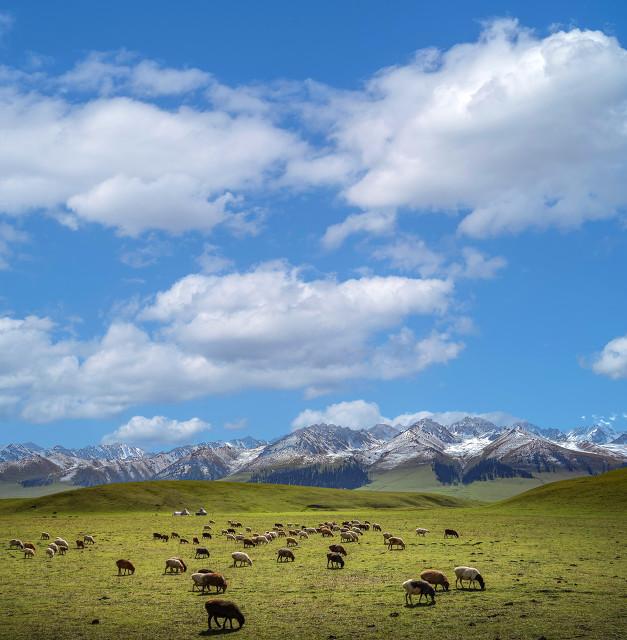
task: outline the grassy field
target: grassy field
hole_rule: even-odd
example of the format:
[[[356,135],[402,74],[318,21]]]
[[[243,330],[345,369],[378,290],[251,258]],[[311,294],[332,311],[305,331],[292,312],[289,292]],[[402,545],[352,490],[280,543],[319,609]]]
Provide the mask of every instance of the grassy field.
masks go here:
[[[239,493],[242,505],[230,503],[218,513],[219,498],[213,483],[163,483],[113,486],[115,496],[99,488],[43,498],[0,502],[0,541],[15,537],[36,542],[39,551],[33,560],[23,560],[21,552],[4,549],[4,576],[0,584],[1,637],[14,640],[37,638],[143,638],[157,640],[206,635],[205,596],[191,592],[190,572],[204,566],[225,574],[230,585],[225,596],[239,604],[247,617],[246,626],[235,632],[240,639],[317,638],[321,639],[451,637],[493,640],[590,638],[623,639],[627,594],[625,543],[627,470],[603,476],[548,485],[498,505],[467,507],[454,500],[447,507],[433,498],[403,494],[410,504],[393,494],[375,494],[380,502],[372,505],[366,492],[340,492],[294,487],[253,486],[254,495],[245,493],[251,485],[227,485],[221,498],[232,501]],[[316,525],[320,520],[354,518],[376,521],[408,543],[406,551],[387,552],[378,533],[366,532],[359,544],[349,544],[345,570],[327,570],[325,555],[329,542],[316,535],[295,550],[296,562],[284,565],[274,562],[279,542],[249,550],[254,567],[231,569],[230,553],[241,548],[219,536],[208,542],[210,560],[193,560],[193,546],[151,541],[153,531],[198,536],[207,517],[172,517],[164,509],[182,496],[201,498],[206,508],[212,507],[218,530],[232,517],[257,530],[267,530],[277,521]],[[438,596],[436,606],[405,607],[401,582],[433,566],[453,576],[452,568],[460,563],[478,567],[486,580],[486,592],[453,590]],[[66,556],[44,559],[40,531],[66,537],[71,543],[82,533],[94,534],[97,544],[83,551],[71,549]],[[190,571],[180,576],[163,575],[164,559],[177,555],[187,560]],[[114,563],[117,558],[130,558],[137,568],[135,576],[117,577]],[[456,528],[461,534],[460,540],[442,539],[443,527]],[[417,525],[432,530],[425,540],[412,534]],[[130,487],[128,503],[123,499],[124,487]],[[153,510],[158,495],[161,513]]]

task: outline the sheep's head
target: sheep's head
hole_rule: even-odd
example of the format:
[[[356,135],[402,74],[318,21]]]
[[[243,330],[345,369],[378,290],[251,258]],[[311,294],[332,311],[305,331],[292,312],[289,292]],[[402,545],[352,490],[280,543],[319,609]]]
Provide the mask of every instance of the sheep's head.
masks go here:
[[[450,590],[449,589],[450,584],[449,583],[446,579],[443,583],[443,586],[446,591]]]
[[[478,581],[481,587],[481,590],[485,590],[485,584],[484,580],[480,574],[477,574],[476,579],[477,583]]]

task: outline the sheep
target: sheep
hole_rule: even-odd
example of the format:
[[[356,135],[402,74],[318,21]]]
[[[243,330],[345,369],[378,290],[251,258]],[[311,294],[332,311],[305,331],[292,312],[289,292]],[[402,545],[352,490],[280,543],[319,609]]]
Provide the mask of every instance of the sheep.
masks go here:
[[[211,519],[209,521],[210,524],[215,524],[215,520]]]
[[[46,554],[49,558],[53,558],[55,554],[56,553],[54,549],[50,547],[49,546],[46,550]]]
[[[383,540],[385,545],[389,544],[387,542],[390,537],[392,537],[392,534],[388,532],[385,532],[381,535],[383,535]]]
[[[54,543],[49,543],[48,548],[51,548],[56,554],[59,550],[59,545],[53,542]],[[61,546],[63,546],[62,544]]]
[[[199,538],[195,536],[194,535],[192,542],[192,544],[198,545],[199,543]]]
[[[202,538],[205,539],[212,539],[212,535],[210,532],[204,531],[202,534]]]
[[[426,581],[433,585],[436,591],[439,584],[443,590],[448,591],[450,586],[447,577],[441,571],[435,570],[425,570],[420,574],[421,579]]]
[[[435,590],[429,583],[423,580],[407,580],[402,585],[405,590],[405,597],[406,605],[413,605],[412,595],[419,595],[419,604],[421,601],[423,596],[425,596],[428,603],[428,598],[431,597],[431,603],[435,605]]]
[[[334,553],[338,553],[344,556],[347,556],[347,552],[343,545],[337,544],[333,544],[328,547],[330,551]]]
[[[288,547],[293,546],[298,546],[298,543],[296,539],[292,537],[289,537],[286,539],[286,543]]]
[[[134,574],[135,570],[134,565],[129,561],[124,559],[120,559],[116,561],[116,565],[118,570],[118,576],[128,574]]]
[[[181,558],[173,557],[166,560],[165,566],[164,573],[184,573],[187,569],[185,562]]]
[[[95,544],[95,539],[90,535],[85,535],[83,538],[84,543],[87,544]]]
[[[211,525],[203,525],[203,530],[206,531],[211,531],[212,529]]]
[[[308,533],[304,531],[299,531],[298,536],[302,539],[308,539],[309,537]]]
[[[209,550],[205,547],[197,547],[195,553],[195,558],[203,557],[207,557],[207,559],[210,555]]]
[[[280,548],[277,552],[277,562],[285,562],[294,561],[295,559],[294,553],[290,549],[284,548]]]
[[[254,548],[256,545],[255,541],[252,540],[248,538],[244,538],[243,540],[243,544],[244,548]]]
[[[202,572],[198,572],[191,575],[193,581],[192,592],[198,587],[201,588],[203,594],[206,589],[210,591],[212,586],[216,587],[216,592],[218,593],[226,591],[228,585],[223,575],[218,573],[210,572],[206,573]]]
[[[346,531],[342,533],[341,534],[340,538],[342,542],[352,542],[357,541],[358,538],[357,535],[350,531]]]
[[[322,537],[332,537],[334,536],[333,532],[329,529],[325,527],[320,530]]]
[[[252,566],[253,562],[251,558],[246,553],[242,552],[232,552],[231,556],[233,560],[233,567],[239,566],[243,566],[245,565]]]
[[[9,548],[16,548],[23,549],[24,546],[21,540],[17,539],[11,539],[9,543]]]
[[[58,551],[60,555],[65,555],[65,554],[69,549],[68,547],[62,544],[61,544],[59,545],[58,546]]]
[[[405,550],[405,546],[406,546],[402,538],[398,537],[393,537],[388,538],[388,550],[391,550],[390,551],[395,547],[396,547],[400,550]]]
[[[327,553],[327,568],[340,568],[340,569],[344,568],[345,562],[341,554],[337,553]]]
[[[457,538],[459,538],[459,535],[457,531],[452,529],[445,529],[444,536],[444,538],[452,537]]]
[[[85,545],[83,541],[79,539],[77,539],[76,542],[76,547],[79,549],[84,549],[85,547]]]
[[[162,538],[162,534],[157,532],[155,532],[152,534],[153,540],[161,540]]]
[[[35,550],[31,548],[24,548],[24,558],[30,558],[32,559],[35,555]]]
[[[428,532],[429,534],[429,530],[425,528],[416,528],[416,535],[425,537]]]
[[[33,543],[27,542],[25,543],[23,543],[23,549],[32,549],[33,551],[35,550],[35,546]]]
[[[56,537],[58,538],[55,538],[54,543],[58,545],[59,544],[64,544],[64,545],[69,547],[69,546],[68,542],[64,539],[60,537]]]
[[[167,534],[163,534],[161,537],[162,542],[163,542],[167,543],[169,540],[169,536]]]
[[[185,538],[179,538],[179,544],[189,544],[189,540]]]
[[[235,542],[236,541],[236,537],[235,536],[231,534],[227,534],[226,536],[226,540]]]
[[[42,540],[49,540],[50,538],[50,534],[47,532],[42,532],[40,538]]]
[[[471,587],[475,582],[479,583],[481,590],[485,590],[485,582],[479,571],[476,568],[463,566],[459,566],[454,569],[456,576],[456,589],[459,582],[462,589],[464,588],[463,581],[468,581]]]
[[[179,538],[180,538],[180,535],[176,532],[171,532],[170,536],[172,539]]]
[[[212,619],[215,619],[216,625],[220,628],[226,627],[227,620],[231,629],[233,628],[233,619],[237,620],[240,628],[245,624],[245,618],[238,606],[232,602],[220,599],[206,601],[205,606],[208,616],[208,629],[211,630],[211,625]],[[225,623],[221,626],[217,618],[223,618]]]

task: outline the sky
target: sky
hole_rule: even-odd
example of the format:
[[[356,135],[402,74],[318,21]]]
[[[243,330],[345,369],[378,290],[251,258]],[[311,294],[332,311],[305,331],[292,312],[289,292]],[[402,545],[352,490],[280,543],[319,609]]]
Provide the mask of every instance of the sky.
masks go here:
[[[430,414],[446,422],[468,412],[508,424],[519,419],[564,430],[597,422],[627,429],[627,10],[616,2],[320,2],[305,6],[287,2],[29,2],[0,3],[0,440],[72,446],[123,441],[151,449],[249,435],[268,439],[321,420],[360,429],[382,421],[401,424]]]

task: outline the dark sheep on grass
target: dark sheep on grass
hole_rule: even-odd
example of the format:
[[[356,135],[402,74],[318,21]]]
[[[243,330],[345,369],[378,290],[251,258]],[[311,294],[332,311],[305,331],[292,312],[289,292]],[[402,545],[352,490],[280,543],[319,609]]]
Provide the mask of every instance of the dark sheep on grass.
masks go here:
[[[340,569],[344,568],[345,561],[342,556],[338,553],[327,553],[327,568],[340,568]]]
[[[343,545],[337,544],[333,544],[328,547],[331,552],[340,554],[343,556],[347,556],[347,552]]]
[[[295,559],[294,553],[290,549],[284,548],[280,548],[277,552],[277,562],[285,562],[294,561]]]
[[[455,538],[459,538],[459,535],[457,531],[452,529],[445,529],[444,536],[444,538],[452,537]]]
[[[124,559],[116,560],[116,564],[118,571],[118,576],[122,575],[129,574],[133,575],[135,571],[134,565],[129,561]]]
[[[213,618],[219,628],[225,628],[228,620],[231,630],[233,627],[233,619],[237,620],[240,628],[245,624],[245,618],[238,606],[232,602],[220,599],[214,599],[206,602],[205,606],[208,616],[208,628],[210,631]],[[218,618],[224,619],[224,624],[220,625]]]
[[[431,599],[431,604],[435,604],[435,590],[429,583],[424,580],[408,580],[402,584],[406,592],[405,595],[406,604],[413,605],[412,595],[419,595],[419,604],[424,596],[428,602],[429,596]]]

